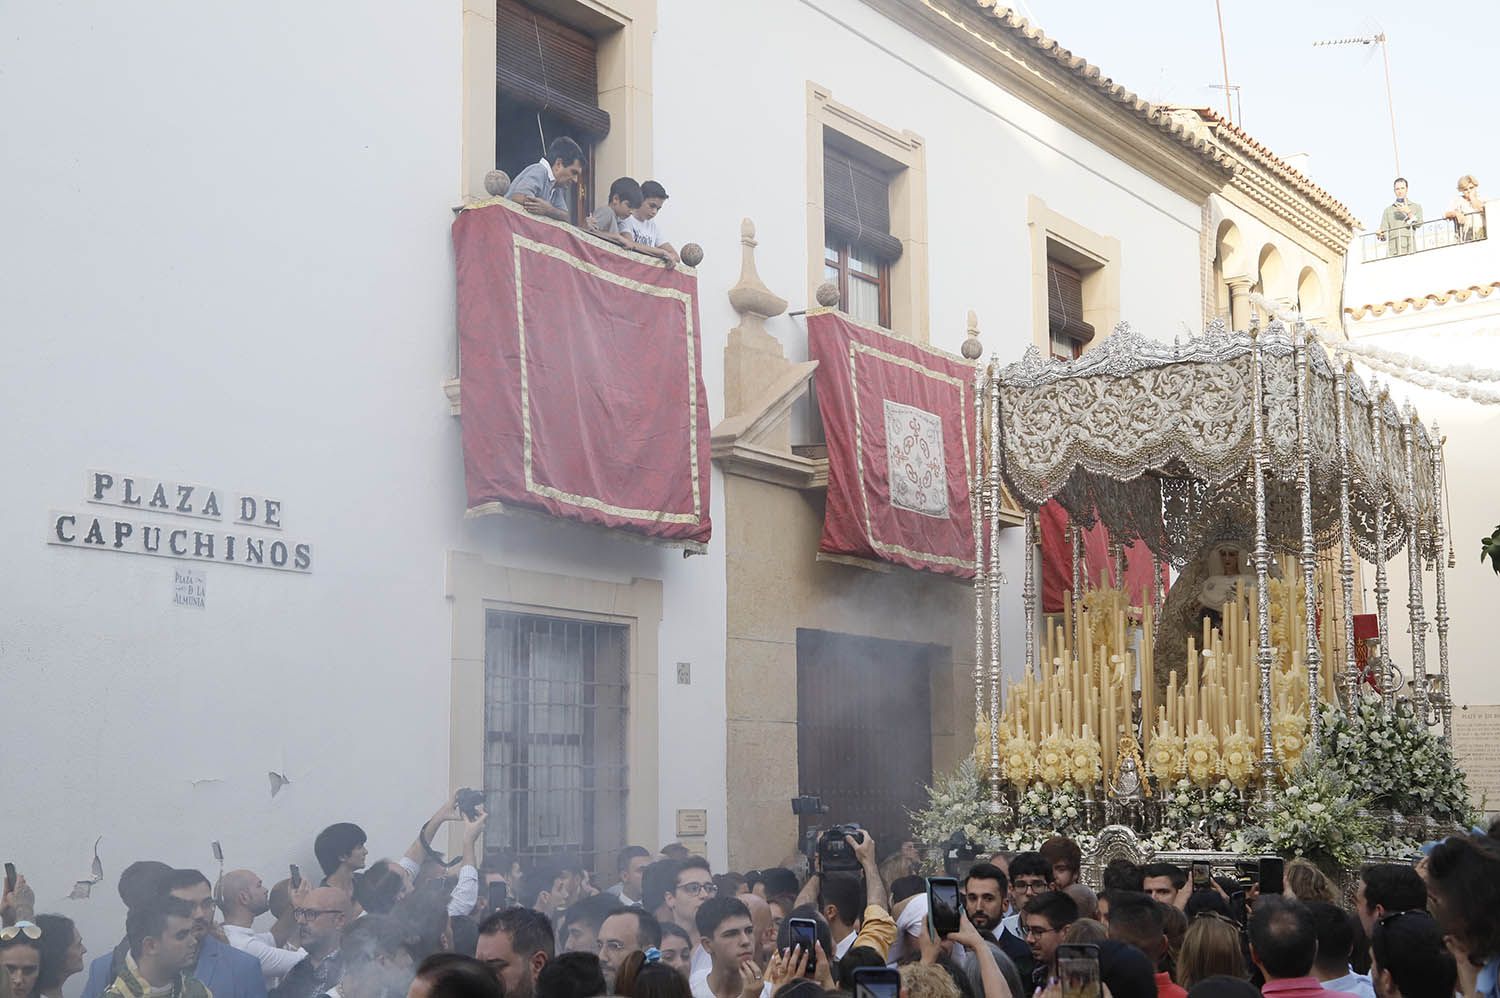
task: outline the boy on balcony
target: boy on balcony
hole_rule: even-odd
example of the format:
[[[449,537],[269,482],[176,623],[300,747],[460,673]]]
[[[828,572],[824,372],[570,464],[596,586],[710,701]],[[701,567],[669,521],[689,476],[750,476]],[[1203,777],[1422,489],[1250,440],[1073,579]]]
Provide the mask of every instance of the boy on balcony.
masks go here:
[[[624,232],[623,224],[640,205],[643,199],[641,187],[632,177],[620,177],[610,187],[608,203],[600,208],[586,220],[586,228],[602,238],[622,246],[634,246],[633,242]]]
[[[583,153],[577,142],[566,136],[555,138],[548,147],[546,158],[525,168],[513,181],[508,192],[509,197],[523,206],[528,212],[563,221],[570,221],[568,188],[579,180],[583,171]]]
[[[654,219],[668,196],[663,186],[656,181],[648,180],[641,185],[643,199],[639,207],[626,219],[621,220],[621,231],[637,244],[637,248],[651,255],[660,257],[674,265],[679,262],[679,255],[673,246],[664,239]]]

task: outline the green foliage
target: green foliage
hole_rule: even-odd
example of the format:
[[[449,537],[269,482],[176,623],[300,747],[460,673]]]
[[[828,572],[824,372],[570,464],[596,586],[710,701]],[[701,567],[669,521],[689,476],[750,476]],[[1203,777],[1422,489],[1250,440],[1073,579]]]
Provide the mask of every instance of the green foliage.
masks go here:
[[[1464,773],[1457,766],[1450,748],[1418,719],[1411,704],[1401,701],[1388,710],[1376,695],[1363,695],[1352,716],[1332,706],[1324,709],[1320,747],[1325,763],[1376,807],[1393,809],[1406,815],[1428,817],[1440,823],[1466,825],[1473,819]]]
[[[1490,560],[1495,573],[1500,576],[1500,525],[1497,525],[1494,532],[1488,537],[1481,539],[1481,563],[1486,559]]]

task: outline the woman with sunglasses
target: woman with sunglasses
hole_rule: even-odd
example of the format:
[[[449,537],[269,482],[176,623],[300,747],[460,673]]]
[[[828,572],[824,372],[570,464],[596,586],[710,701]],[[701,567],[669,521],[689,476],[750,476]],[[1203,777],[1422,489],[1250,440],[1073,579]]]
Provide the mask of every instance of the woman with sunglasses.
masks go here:
[[[41,957],[40,969],[33,992],[33,998],[63,998],[63,984],[69,978],[85,969],[84,957],[87,950],[73,921],[65,916],[50,914],[36,916],[36,922],[43,932],[39,941]]]
[[[0,929],[0,969],[9,979],[12,998],[32,998],[40,969],[42,928],[30,921],[19,921],[15,924]]]

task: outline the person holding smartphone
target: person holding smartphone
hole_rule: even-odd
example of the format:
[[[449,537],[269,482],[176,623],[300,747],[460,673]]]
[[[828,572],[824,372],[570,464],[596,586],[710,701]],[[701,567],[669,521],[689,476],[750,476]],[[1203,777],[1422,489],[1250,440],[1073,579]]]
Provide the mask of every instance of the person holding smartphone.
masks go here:
[[[953,943],[959,945],[977,965],[983,992],[981,998],[1022,998],[1012,988],[991,949],[992,942],[974,926],[960,904],[958,930],[940,936],[933,929],[930,915],[927,925],[928,930],[921,935],[921,964],[938,965],[943,957],[945,946],[951,949]]]

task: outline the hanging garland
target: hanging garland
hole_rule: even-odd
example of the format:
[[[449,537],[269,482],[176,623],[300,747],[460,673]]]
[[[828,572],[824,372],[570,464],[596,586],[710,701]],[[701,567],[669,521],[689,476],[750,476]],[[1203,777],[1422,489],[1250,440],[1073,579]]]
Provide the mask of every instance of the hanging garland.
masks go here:
[[[1475,367],[1469,364],[1461,364],[1448,367],[1433,363],[1419,356],[1385,349],[1367,343],[1354,341],[1332,343],[1333,348],[1361,357],[1376,360],[1386,364],[1430,374],[1438,377],[1465,382],[1500,382],[1500,369]]]
[[[1470,400],[1483,405],[1500,405],[1500,388],[1484,387],[1484,379],[1466,379],[1455,376],[1431,374],[1352,349],[1349,343],[1331,343],[1334,349],[1353,355],[1359,361],[1377,372],[1420,387],[1438,391],[1453,397]]]

